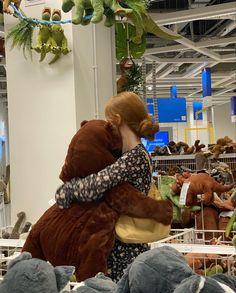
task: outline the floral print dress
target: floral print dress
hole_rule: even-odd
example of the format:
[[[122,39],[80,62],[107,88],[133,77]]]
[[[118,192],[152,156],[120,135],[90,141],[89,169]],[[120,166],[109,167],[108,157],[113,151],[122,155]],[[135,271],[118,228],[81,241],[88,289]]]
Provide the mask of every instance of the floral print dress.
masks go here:
[[[147,195],[150,187],[152,175],[151,175],[149,159],[151,160],[144,146],[140,143],[131,150],[126,152],[113,164],[100,171],[96,174],[92,174],[84,178],[74,178],[68,182],[59,187],[55,195],[56,201],[60,208],[68,208],[75,199],[79,202],[87,202],[100,199],[105,191],[115,186],[124,181],[127,181],[135,186],[140,191]],[[141,253],[148,250],[148,244],[126,244],[116,239],[112,252],[108,259],[108,275],[115,281],[119,281],[128,265]]]

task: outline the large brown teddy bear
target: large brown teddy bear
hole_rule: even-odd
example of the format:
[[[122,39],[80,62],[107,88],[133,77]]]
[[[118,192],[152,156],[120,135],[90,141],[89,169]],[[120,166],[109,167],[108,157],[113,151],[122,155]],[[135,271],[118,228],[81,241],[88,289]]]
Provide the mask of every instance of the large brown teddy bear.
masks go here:
[[[39,258],[47,260],[54,266],[61,265],[72,265],[76,267],[75,273],[78,281],[81,281],[93,276],[99,272],[107,273],[107,259],[112,249],[115,239],[115,224],[118,219],[120,214],[126,214],[132,216],[145,218],[152,218],[165,224],[170,224],[172,217],[172,206],[170,202],[166,201],[156,201],[145,196],[128,183],[123,183],[106,192],[101,200],[90,203],[75,203],[68,209],[60,209],[55,205],[48,209],[33,227],[29,235],[23,248],[23,251],[29,251],[33,257]],[[63,180],[68,180],[76,176],[83,177],[96,172],[113,163],[121,152],[121,137],[116,128],[102,120],[93,120],[84,124],[73,138],[69,146],[67,157],[60,176]]]

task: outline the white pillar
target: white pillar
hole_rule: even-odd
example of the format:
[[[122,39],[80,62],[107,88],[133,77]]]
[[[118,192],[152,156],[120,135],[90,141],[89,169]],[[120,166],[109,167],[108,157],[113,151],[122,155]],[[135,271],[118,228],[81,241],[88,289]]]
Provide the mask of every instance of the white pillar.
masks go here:
[[[6,59],[8,94],[11,178],[11,208],[12,222],[14,223],[18,212],[25,211],[29,221],[35,222],[49,206],[48,201],[53,198],[57,187],[61,182],[58,177],[66,155],[68,145],[80,122],[85,119],[91,119],[102,116],[104,100],[113,94],[113,71],[112,67],[113,57],[111,41],[111,30],[101,24],[84,27],[67,24],[62,26],[68,39],[69,47],[73,49],[71,53],[61,58],[57,63],[50,65],[45,62],[39,63],[39,55],[34,52],[33,61],[24,59],[23,54],[16,49],[11,51],[8,43],[6,47]],[[44,4],[26,8],[22,5],[23,11],[30,17],[40,18]],[[5,21],[6,32],[10,26],[17,23],[16,19],[10,16],[6,16]],[[60,8],[60,4],[54,3],[57,1],[50,0],[46,2],[46,6],[53,8]],[[97,97],[95,93],[96,74],[94,74],[95,54],[97,61]],[[71,13],[62,14],[62,19],[71,19]],[[93,42],[96,34],[96,43]]]
[[[77,127],[79,127],[81,121],[86,119],[103,118],[104,116],[104,104],[109,97],[115,94],[116,86],[115,49],[114,32],[114,28],[106,28],[102,22],[98,24],[90,24],[86,26],[73,26],[74,54],[75,80],[76,109],[77,117]]]

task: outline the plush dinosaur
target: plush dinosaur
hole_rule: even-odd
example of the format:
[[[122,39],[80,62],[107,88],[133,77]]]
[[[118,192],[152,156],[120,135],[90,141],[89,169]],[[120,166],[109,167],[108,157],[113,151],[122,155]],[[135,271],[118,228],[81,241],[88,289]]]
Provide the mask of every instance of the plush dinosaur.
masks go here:
[[[60,23],[55,23],[53,24],[41,24],[39,27],[39,31],[36,42],[36,46],[32,48],[37,52],[40,53],[40,63],[44,60],[48,52],[54,55],[53,59],[48,64],[53,64],[60,58],[62,54],[65,55],[72,51],[68,47],[67,40],[65,36],[64,31]],[[51,17],[51,9],[45,6],[42,13],[42,20],[48,21],[52,18],[53,21],[61,21],[61,11],[57,9],[54,9]]]
[[[18,218],[14,226],[9,238],[12,239],[19,239],[20,233],[20,229],[25,220],[26,216],[25,212],[21,211],[23,212],[18,213],[17,216]]]
[[[23,251],[28,251],[35,257],[48,260],[52,265],[59,265],[64,264],[76,266],[75,272],[78,282],[87,278],[95,275],[99,272],[107,273],[107,259],[113,247],[115,239],[115,224],[121,214],[126,214],[130,216],[146,218],[152,218],[166,225],[170,224],[172,217],[172,206],[170,202],[161,200],[157,201],[145,196],[128,183],[123,183],[106,192],[101,200],[93,202],[81,203],[75,202],[70,208],[61,210],[57,205],[54,205],[47,210],[32,228],[23,248]],[[122,145],[121,137],[116,128],[109,123],[102,120],[92,120],[88,122],[83,122],[81,127],[70,143],[64,166],[59,177],[65,182],[75,177],[83,178],[90,174],[96,173],[100,170],[113,163],[121,153]]]
[[[230,190],[234,187],[235,183],[233,183],[229,185],[223,185],[219,183],[213,178],[206,173],[200,173],[196,174],[192,174],[190,177],[186,178],[183,175],[179,174],[176,175],[176,180],[177,184],[181,187],[182,186],[184,182],[189,182],[190,184],[187,191],[186,198],[186,206],[198,205],[199,199],[198,200],[198,195],[202,195],[202,199],[203,203],[207,205],[213,202],[214,200],[214,192],[222,193]]]
[[[41,62],[45,59],[46,55],[50,50],[51,46],[51,26],[48,24],[40,24],[39,27],[39,32],[37,36],[35,48],[34,46],[33,48],[36,52],[40,54],[40,62]],[[47,7],[45,7],[42,12],[42,20],[49,21],[51,17],[51,9]]]
[[[60,58],[62,54],[64,55],[68,54],[71,50],[68,47],[67,40],[65,36],[64,31],[61,24],[52,24],[51,27],[51,34],[50,41],[51,39],[50,48],[50,52],[54,54],[55,54],[55,56],[49,63],[49,64],[53,64],[54,63]],[[53,21],[57,21],[61,20],[61,11],[57,9],[54,9],[52,13],[52,19]]]
[[[113,19],[115,14],[128,14],[132,12],[132,9],[122,7],[117,0],[63,0],[62,9],[65,12],[70,12],[75,5],[75,16],[72,20],[73,24],[82,24],[80,23],[86,24],[90,22],[83,23],[84,11],[86,16],[90,14],[92,10],[93,12],[91,20],[92,23],[97,23],[102,21],[103,17],[104,9],[108,7],[110,8],[111,12],[110,16],[108,16],[109,20],[108,20],[107,24],[111,25],[111,18]]]

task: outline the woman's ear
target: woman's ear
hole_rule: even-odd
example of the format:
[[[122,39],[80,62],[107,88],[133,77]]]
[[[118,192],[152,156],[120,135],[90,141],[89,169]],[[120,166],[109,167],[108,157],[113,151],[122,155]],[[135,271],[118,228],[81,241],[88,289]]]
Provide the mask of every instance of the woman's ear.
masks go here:
[[[113,120],[116,125],[119,126],[121,125],[121,116],[119,114],[115,114]]]

